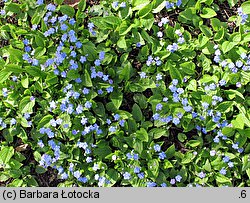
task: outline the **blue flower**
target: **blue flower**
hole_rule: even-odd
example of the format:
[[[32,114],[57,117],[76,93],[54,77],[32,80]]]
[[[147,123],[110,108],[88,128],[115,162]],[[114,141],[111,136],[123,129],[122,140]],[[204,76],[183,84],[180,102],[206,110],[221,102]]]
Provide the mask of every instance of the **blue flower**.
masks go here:
[[[160,103],[159,102],[156,106],[156,111],[158,111],[162,110],[163,105]]]
[[[115,114],[114,117],[114,118],[116,121],[119,120],[120,116],[119,114]]]
[[[86,160],[87,163],[89,163],[93,161],[92,158],[93,157],[87,157]]]
[[[120,6],[121,8],[125,8],[126,7],[126,3],[125,2],[121,2]]]
[[[100,66],[101,65],[101,61],[98,59],[97,58],[94,62],[95,66]]]
[[[116,127],[115,126],[111,126],[110,125],[109,130],[111,133],[116,132]]]
[[[138,160],[139,159],[139,155],[138,154],[134,154],[133,157],[134,160]]]
[[[129,180],[131,177],[130,173],[126,172],[123,174],[123,176],[125,180]]]
[[[152,181],[146,183],[147,185],[147,187],[154,187],[158,185],[154,182],[150,182]]]
[[[211,150],[210,152],[210,156],[215,156],[216,155],[216,151],[215,150]]]
[[[86,56],[81,56],[80,58],[80,62],[83,63],[87,61]]]
[[[56,6],[50,3],[50,4],[47,5],[47,10],[49,11],[53,11],[51,12],[55,11],[56,7]]]
[[[109,93],[113,92],[113,86],[108,86],[110,87],[106,88],[106,91]]]
[[[232,148],[235,149],[239,149],[238,144],[239,143],[234,143],[233,145],[232,143]]]
[[[88,101],[87,101],[84,106],[86,107],[84,108],[90,109],[92,107],[92,103]]]
[[[44,146],[44,144],[42,140],[39,140],[37,144],[38,144],[38,147],[39,145],[42,149]]]
[[[79,171],[75,171],[73,174],[75,178],[78,178],[76,179],[80,178],[81,174]]]
[[[71,18],[69,21],[70,26],[71,25],[74,25],[76,22],[74,18]]]
[[[162,80],[162,74],[158,73],[156,76],[156,80],[159,81],[157,80]]]
[[[225,168],[224,167],[220,170],[220,174],[225,175],[226,175],[226,171],[227,172]]]
[[[140,42],[137,42],[136,45],[137,48],[140,48],[142,46]]]
[[[175,179],[171,179],[170,182],[171,185],[173,185],[177,182],[176,181]]]
[[[201,179],[206,177],[206,173],[202,172],[201,171],[198,175]]]
[[[230,158],[228,156],[224,156],[226,157],[223,157],[223,162],[225,163],[229,162]]]
[[[146,78],[146,73],[144,72],[142,72],[138,75],[140,75],[140,78]]]
[[[0,10],[0,15],[2,15],[2,16],[6,14],[6,11],[3,9]]]
[[[165,3],[166,9],[170,9],[174,7],[174,3],[171,2],[171,3],[168,1],[166,1],[166,5]]]
[[[180,123],[180,119],[178,118],[173,118],[173,121],[172,122],[176,125],[178,125]]]
[[[166,157],[166,156],[165,152],[161,152],[160,154],[159,152],[159,158],[161,159],[165,159]]]
[[[41,167],[42,165],[45,169],[46,168],[52,164],[52,157],[51,156],[47,154],[43,154],[39,163]]]
[[[42,0],[37,0],[36,4],[41,5],[45,2]]]
[[[105,56],[105,52],[103,51],[102,50],[99,54],[99,58],[100,60],[104,60]]]
[[[143,179],[145,175],[144,172],[139,173],[137,176],[140,178],[138,179]]]
[[[134,173],[140,173],[141,168],[137,166],[134,168]]]
[[[77,181],[83,182],[81,183],[85,183],[88,182],[88,178],[86,177],[81,177],[77,179],[79,180]]]
[[[228,162],[228,167],[230,168],[234,167],[234,163],[232,162]]]
[[[182,176],[178,175],[175,177],[175,178],[177,182],[181,182]]]
[[[155,144],[153,148],[154,148],[155,152],[160,152],[161,150],[161,146],[159,144]]]
[[[202,106],[204,109],[208,109],[209,105],[207,102],[202,102]]]
[[[126,155],[128,160],[129,158],[129,160],[133,158],[132,154],[131,153],[127,153]]]
[[[163,32],[159,31],[158,33],[157,31],[157,37],[162,38],[163,36]]]
[[[69,177],[67,173],[64,172],[61,176],[63,180],[64,179],[65,180],[69,178],[67,177]]]
[[[124,127],[125,122],[126,121],[122,119],[122,120],[119,121],[119,125],[123,127]]]
[[[112,7],[115,8],[117,8],[119,4],[120,3],[116,1],[112,3]]]

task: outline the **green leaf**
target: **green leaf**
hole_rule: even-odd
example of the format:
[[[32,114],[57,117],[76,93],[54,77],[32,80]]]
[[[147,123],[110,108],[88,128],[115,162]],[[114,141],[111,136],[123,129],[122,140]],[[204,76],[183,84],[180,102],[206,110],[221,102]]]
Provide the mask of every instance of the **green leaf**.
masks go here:
[[[158,13],[165,8],[166,3],[167,2],[163,1],[155,8],[154,8],[152,12],[154,13]],[[158,2],[158,1],[157,0],[157,2]]]
[[[231,90],[224,90],[225,93],[229,98],[230,99],[236,98],[234,97],[237,96],[244,100],[246,99],[244,97],[239,91],[230,89]]]
[[[21,83],[24,88],[28,88],[29,86],[29,81],[28,77],[24,77],[21,79]]]
[[[178,133],[177,137],[180,142],[184,142],[187,138],[187,136],[186,135],[182,133]]]
[[[105,108],[103,104],[104,103],[98,102],[97,103],[97,107],[95,108],[93,108],[93,110],[97,116],[104,118],[106,117],[105,112]]]
[[[228,184],[229,183],[230,185],[231,182],[229,178],[223,175],[219,174],[218,173],[215,177],[216,182],[219,183],[224,184]]]
[[[120,38],[117,43],[117,46],[122,49],[127,49],[127,44],[126,43],[125,36],[124,36],[120,37]]]
[[[238,0],[227,0],[228,3],[230,7],[231,8],[235,6],[237,4]]]
[[[189,75],[193,75],[195,72],[195,64],[194,63],[189,61],[190,62],[185,62],[180,64],[181,70],[182,71],[187,74]]]
[[[14,159],[10,159],[9,164],[11,167],[11,169],[16,169],[16,170],[20,168],[23,164],[18,161]]]
[[[136,104],[134,104],[132,108],[132,112],[133,118],[137,121],[141,121],[143,117],[140,107]]]
[[[88,42],[83,43],[83,45],[81,49],[82,49],[83,53],[83,55],[88,55],[87,59],[91,61],[93,61],[97,58],[97,54],[95,46],[92,42],[88,41]]]
[[[19,109],[21,112],[22,113],[31,113],[33,112],[33,108],[35,104],[35,100],[30,101],[32,100],[30,100],[30,96],[26,96],[20,101],[19,105]]]
[[[60,8],[60,10],[62,13],[71,17],[74,17],[75,13],[74,7],[73,9],[71,6],[65,5],[61,5]]]
[[[35,77],[44,78],[48,75],[47,74],[39,69],[38,67],[30,66],[29,66],[25,68],[25,71],[30,75]]]
[[[86,68],[84,71],[83,81],[82,79],[82,84],[87,87],[92,87],[93,86],[91,78]]]
[[[166,158],[169,159],[173,157],[175,153],[175,145],[174,144],[170,146],[166,151]]]
[[[235,120],[231,120],[233,121],[231,122],[234,128],[239,129],[243,129],[245,124],[249,127],[250,127],[250,122],[247,117],[243,114],[241,113],[242,114],[238,114]]]
[[[222,129],[222,133],[227,136],[230,137],[234,135],[235,131],[236,130],[232,127],[225,127]]]
[[[51,115],[47,115],[43,117],[39,122],[37,126],[37,128],[38,130],[43,127],[49,126],[50,124],[49,123],[52,118],[53,120],[53,116]]]
[[[235,102],[233,101],[227,101],[223,102],[218,105],[216,109],[220,111],[221,112],[227,113],[234,108],[233,107],[233,106]]]
[[[54,0],[54,3],[58,5],[60,5],[65,1],[63,0]]]
[[[180,72],[176,67],[172,66],[170,66],[169,69],[170,75],[172,80],[175,79],[177,79],[179,83],[182,83],[183,79],[183,77]]]
[[[116,108],[119,109],[120,105],[121,106],[123,98],[123,95],[121,91],[115,91],[110,94],[110,98]]]
[[[108,144],[109,143],[103,140],[102,140],[97,143],[97,147],[95,148],[93,148],[94,154],[100,158],[100,159],[104,159],[105,157],[111,153],[112,153],[112,151]]]
[[[205,36],[209,38],[213,36],[213,33],[209,27],[204,25],[200,25],[199,27],[202,32],[203,32]]]
[[[163,167],[164,169],[173,168],[173,164],[168,160],[166,160],[168,159],[164,160],[164,166]]]
[[[11,3],[7,5],[6,4],[6,9],[5,7],[6,11],[10,11],[14,13],[19,14],[21,12],[20,5],[16,3]]]
[[[194,148],[195,147],[197,147],[201,145],[201,141],[199,140],[191,140],[186,144]]]
[[[10,160],[11,158],[14,154],[14,149],[13,147],[9,147],[3,146],[0,152],[0,163],[2,162],[3,164],[7,164]]]
[[[24,69],[20,68],[20,65],[12,64],[8,64],[5,66],[5,70],[9,71],[10,72],[14,72],[12,73],[18,74],[22,72],[23,70]]]
[[[140,130],[136,131],[136,137],[142,141],[147,142],[148,142],[148,135],[147,131],[143,128],[140,128]]]
[[[136,140],[133,145],[133,147],[137,153],[138,152],[140,155],[143,151],[143,143],[141,141],[137,140]]]
[[[147,15],[147,14],[151,12],[152,8],[152,4],[149,4],[147,5],[138,11],[138,16],[142,18]]]
[[[210,19],[212,28],[215,30],[213,31],[217,31],[221,29],[222,25],[222,24],[219,19],[215,18],[211,18],[213,19]]]
[[[209,172],[211,172],[212,168],[211,170],[211,165],[209,161],[209,159],[207,159],[204,166],[203,165],[203,169]]]
[[[37,35],[35,37],[35,41],[38,47],[40,47],[44,48],[45,44],[45,42],[46,38],[41,37],[43,36]]]
[[[213,9],[209,8],[203,8],[202,10],[202,14],[199,15],[203,18],[211,18],[217,15],[215,11]]]
[[[243,13],[246,14],[250,14],[250,1],[247,1],[243,3],[242,2],[241,6],[243,10]]]
[[[78,10],[80,11],[84,11],[86,8],[86,0],[80,0],[79,4],[78,5]]]
[[[12,73],[12,72],[5,69],[4,68],[1,72],[0,70],[0,84],[7,80]]]
[[[112,186],[116,183],[120,176],[118,172],[114,169],[109,169],[106,174],[108,179],[111,183],[109,184]]]
[[[15,179],[7,186],[12,187],[21,187],[23,184],[23,180],[19,179]]]
[[[159,163],[157,159],[153,159],[149,161],[148,164],[148,173],[150,177],[157,177],[159,173]]]
[[[218,30],[214,36],[214,40],[216,41],[220,41],[224,38],[225,30],[224,28],[220,28],[219,31]]]
[[[223,42],[222,46],[222,50],[224,54],[228,52],[229,51],[234,48],[235,44],[232,42],[227,41]]]
[[[68,71],[67,74],[67,78],[71,79],[69,80],[74,80],[80,77],[80,75],[77,70],[74,70],[72,69]]]
[[[8,50],[10,57],[11,62],[23,62],[23,60],[22,56],[23,52],[21,50],[12,48],[9,48]]]
[[[149,133],[150,134],[151,134],[153,138],[154,136],[154,139],[157,139],[163,136],[168,137],[169,133],[166,129],[158,128],[154,128],[150,130]]]
[[[132,7],[134,7],[133,10],[139,10],[146,6],[146,5],[150,3],[150,1],[148,0],[132,0]]]
[[[134,101],[139,104],[140,108],[143,109],[147,108],[148,103],[147,102],[147,98],[142,94],[135,94],[133,97]]]
[[[249,155],[244,155],[242,159],[242,171],[245,171],[250,168],[250,164],[249,159],[250,158]]]

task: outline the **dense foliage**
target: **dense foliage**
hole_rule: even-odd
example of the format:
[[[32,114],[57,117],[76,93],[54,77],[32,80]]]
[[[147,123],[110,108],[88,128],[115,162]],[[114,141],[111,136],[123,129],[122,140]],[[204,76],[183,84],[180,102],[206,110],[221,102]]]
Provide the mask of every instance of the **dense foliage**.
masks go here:
[[[226,0],[188,0],[168,1],[158,0],[90,1],[82,0],[73,6],[66,4],[61,0],[50,1],[38,0],[20,0],[16,1],[4,0],[0,5],[0,148],[0,184],[7,186],[127,186],[139,187],[170,186],[250,186],[250,108],[250,56],[249,52],[250,32],[250,1]]]

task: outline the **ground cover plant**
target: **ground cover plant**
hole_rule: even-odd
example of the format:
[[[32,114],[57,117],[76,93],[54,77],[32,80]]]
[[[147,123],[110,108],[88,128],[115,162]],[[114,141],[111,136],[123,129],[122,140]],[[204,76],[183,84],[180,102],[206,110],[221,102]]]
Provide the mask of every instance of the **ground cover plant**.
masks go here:
[[[86,186],[101,187],[122,186],[145,187],[193,187],[232,186],[237,187],[250,186],[250,119],[250,55],[249,51],[250,31],[250,1],[224,0],[182,0],[172,1],[154,0],[94,1],[84,0],[78,1],[12,0],[5,0],[0,3],[0,166],[0,186]]]

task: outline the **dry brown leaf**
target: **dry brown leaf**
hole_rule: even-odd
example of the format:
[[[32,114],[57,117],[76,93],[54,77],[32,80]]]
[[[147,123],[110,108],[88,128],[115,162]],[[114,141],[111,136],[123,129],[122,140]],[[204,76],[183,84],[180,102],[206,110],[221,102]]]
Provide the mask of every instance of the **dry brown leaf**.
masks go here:
[[[64,3],[72,7],[76,7],[79,3],[80,0],[65,0]]]
[[[17,152],[21,152],[27,150],[28,144],[23,144],[21,145],[16,147],[15,149]]]

